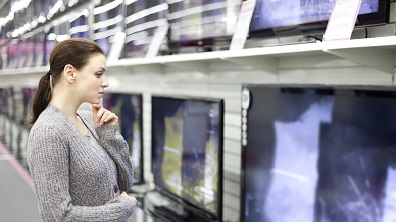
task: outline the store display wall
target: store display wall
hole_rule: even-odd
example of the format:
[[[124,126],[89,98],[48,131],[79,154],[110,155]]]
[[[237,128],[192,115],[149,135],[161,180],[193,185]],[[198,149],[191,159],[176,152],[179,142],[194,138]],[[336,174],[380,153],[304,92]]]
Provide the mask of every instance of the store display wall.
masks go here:
[[[224,161],[223,218],[227,221],[239,221],[240,209],[241,144],[241,91],[243,83],[300,83],[309,84],[318,83],[322,84],[363,85],[394,85],[394,75],[388,74],[345,59],[328,54],[315,54],[307,55],[299,54],[279,57],[278,63],[271,64],[269,70],[277,69],[277,72],[253,70],[240,65],[215,61],[204,64],[208,69],[204,72],[200,72],[189,69],[173,68],[165,65],[164,70],[146,69],[135,69],[132,74],[131,67],[108,67],[107,75],[110,85],[108,92],[143,93],[143,118],[144,169],[145,181],[150,181],[151,167],[151,95],[188,96],[193,96],[225,99]],[[37,86],[40,75],[20,74],[13,77],[0,75],[0,85],[27,86]],[[43,75],[47,70],[43,69]]]

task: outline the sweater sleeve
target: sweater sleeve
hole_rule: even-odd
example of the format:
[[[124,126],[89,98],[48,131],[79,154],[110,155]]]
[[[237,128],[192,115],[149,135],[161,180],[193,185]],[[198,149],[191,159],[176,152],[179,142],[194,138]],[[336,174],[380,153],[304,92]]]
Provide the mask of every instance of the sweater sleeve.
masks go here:
[[[118,132],[118,125],[113,125],[111,126],[100,126],[94,129],[98,135],[100,143],[111,157],[116,164],[117,170],[118,185],[121,191],[128,191],[132,187],[134,175],[134,170],[130,159],[129,152],[129,145]]]
[[[49,126],[40,126],[31,131],[28,143],[28,159],[29,169],[35,184],[36,191],[41,219],[45,222],[64,221],[100,221],[125,222],[132,214],[134,209],[133,203],[127,197],[119,196],[105,204],[101,206],[73,206],[69,192],[69,151],[67,141],[58,134]]]

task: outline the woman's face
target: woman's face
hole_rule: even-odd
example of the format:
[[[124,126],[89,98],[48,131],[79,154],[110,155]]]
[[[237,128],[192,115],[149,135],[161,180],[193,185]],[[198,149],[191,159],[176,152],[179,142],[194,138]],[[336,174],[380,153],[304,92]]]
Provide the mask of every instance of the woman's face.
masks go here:
[[[108,87],[109,85],[106,78],[105,74],[106,68],[106,57],[102,54],[94,54],[89,60],[86,66],[79,70],[76,70],[76,73],[78,81],[78,93],[80,97],[81,95],[82,102],[87,102],[92,104],[96,104],[100,103],[100,98],[102,98],[104,94],[104,89]]]

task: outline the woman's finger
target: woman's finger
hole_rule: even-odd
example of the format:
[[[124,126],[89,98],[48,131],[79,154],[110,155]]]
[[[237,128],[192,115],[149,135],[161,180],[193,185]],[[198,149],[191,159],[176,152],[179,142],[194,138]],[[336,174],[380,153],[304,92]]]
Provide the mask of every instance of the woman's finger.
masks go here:
[[[118,122],[118,118],[115,114],[110,112],[108,116],[105,118],[104,119],[104,124],[111,125],[116,124]]]
[[[101,117],[100,120],[100,125],[103,125],[106,121],[107,123],[107,121],[109,117],[110,115],[111,117],[111,112],[107,110],[105,110],[105,111]]]

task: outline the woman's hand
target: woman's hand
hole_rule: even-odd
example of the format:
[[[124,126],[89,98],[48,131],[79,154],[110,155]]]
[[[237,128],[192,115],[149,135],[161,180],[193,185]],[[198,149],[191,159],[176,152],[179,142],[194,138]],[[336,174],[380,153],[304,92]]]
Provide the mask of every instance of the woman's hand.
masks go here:
[[[103,107],[102,105],[98,104],[92,104],[93,110],[93,119],[95,127],[97,127],[103,125],[116,125],[118,121],[118,117],[115,114],[104,108]]]
[[[133,212],[135,210],[137,203],[137,199],[135,197],[131,196],[130,196],[125,192],[123,192],[119,195],[129,198],[129,201],[130,199],[133,203]]]

